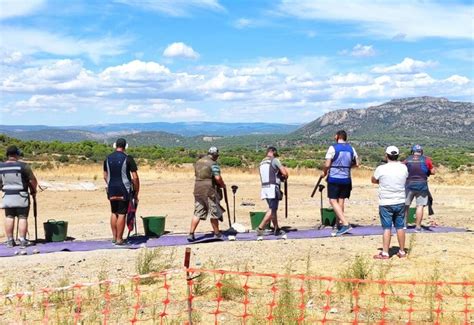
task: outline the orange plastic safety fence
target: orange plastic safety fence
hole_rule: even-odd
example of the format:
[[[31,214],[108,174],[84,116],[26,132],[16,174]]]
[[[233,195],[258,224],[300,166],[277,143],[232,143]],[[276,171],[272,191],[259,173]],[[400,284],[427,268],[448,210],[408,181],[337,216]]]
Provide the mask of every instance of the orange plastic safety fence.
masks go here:
[[[304,324],[319,323],[323,324],[338,323],[363,324],[367,323],[388,324],[396,323],[415,324],[423,322],[438,324],[474,324],[474,282],[419,281],[354,279],[344,279],[328,277],[258,273],[200,269],[189,268],[188,271],[193,279],[187,282],[194,288],[208,287],[208,291],[198,290],[191,290],[188,299],[192,301],[192,312],[198,323],[245,324],[251,323],[274,324]]]
[[[91,323],[114,324],[135,324],[142,323],[167,324],[171,322],[199,324],[326,324],[339,323],[362,324],[390,324],[395,323],[416,324],[420,323],[449,324],[474,324],[474,282],[419,281],[352,279],[303,275],[226,271],[189,268],[173,270],[93,283],[82,283],[60,288],[45,288],[39,291],[14,293],[1,296],[0,313],[0,323],[31,324],[53,324],[62,323],[85,324]]]

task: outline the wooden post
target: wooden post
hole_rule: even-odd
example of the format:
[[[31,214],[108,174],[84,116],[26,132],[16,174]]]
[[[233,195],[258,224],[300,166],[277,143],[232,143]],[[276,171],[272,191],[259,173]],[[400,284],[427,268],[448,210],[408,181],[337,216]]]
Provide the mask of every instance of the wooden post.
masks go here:
[[[188,303],[187,301],[188,307],[188,319],[189,325],[193,325],[192,316],[192,303],[191,290],[189,282],[191,279],[190,274],[188,270],[190,266],[191,249],[190,247],[186,247],[184,261],[184,266],[186,269],[186,275],[187,293],[188,298],[187,296]]]

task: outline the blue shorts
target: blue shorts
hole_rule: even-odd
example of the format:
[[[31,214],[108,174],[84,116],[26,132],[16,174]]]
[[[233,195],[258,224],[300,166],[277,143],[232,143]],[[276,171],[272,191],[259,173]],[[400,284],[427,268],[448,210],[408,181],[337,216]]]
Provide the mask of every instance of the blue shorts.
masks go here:
[[[271,209],[273,211],[277,211],[279,206],[279,199],[275,198],[276,199],[266,199],[269,209]]]
[[[328,183],[327,186],[327,194],[329,199],[348,199],[350,196],[352,188],[352,184],[350,183],[346,184],[332,183]]]
[[[405,204],[403,203],[401,204],[391,205],[379,206],[379,213],[382,226],[383,229],[391,229],[393,225],[397,230],[405,228]]]

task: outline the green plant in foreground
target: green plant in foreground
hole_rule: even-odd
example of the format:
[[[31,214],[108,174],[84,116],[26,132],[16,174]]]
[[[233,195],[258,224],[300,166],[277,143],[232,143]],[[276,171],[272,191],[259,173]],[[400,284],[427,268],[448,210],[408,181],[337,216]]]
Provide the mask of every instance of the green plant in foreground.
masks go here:
[[[135,264],[137,273],[141,275],[148,274],[154,272],[160,272],[164,270],[168,269],[173,266],[173,262],[175,259],[175,249],[172,250],[170,254],[163,254],[162,249],[158,248],[151,249],[145,248],[138,253]],[[154,282],[154,278],[147,278],[141,280],[141,284],[149,284]]]
[[[299,310],[297,307],[298,303],[298,298],[296,293],[292,285],[290,278],[283,278],[278,284],[279,293],[277,306],[274,311],[274,317],[275,315],[274,324],[298,324]],[[290,268],[288,265],[286,274],[290,274]]]
[[[224,300],[231,300],[235,301],[241,298],[245,295],[245,290],[244,290],[236,277],[237,276],[228,275],[224,275],[224,276],[220,281],[222,285],[221,290],[221,295]]]

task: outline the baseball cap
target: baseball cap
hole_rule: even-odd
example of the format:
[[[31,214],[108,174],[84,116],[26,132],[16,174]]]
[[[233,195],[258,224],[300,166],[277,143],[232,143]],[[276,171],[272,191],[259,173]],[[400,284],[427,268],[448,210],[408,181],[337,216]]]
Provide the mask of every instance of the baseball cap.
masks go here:
[[[125,148],[127,144],[126,140],[123,138],[118,138],[115,143],[115,146],[118,148]]]
[[[219,151],[218,148],[213,146],[214,147],[210,147],[208,151],[208,154],[211,155],[219,155]]]
[[[386,153],[389,155],[399,155],[399,149],[395,146],[388,146],[386,149]]]
[[[412,152],[422,152],[423,150],[422,146],[418,144],[416,144],[412,146]]]
[[[269,146],[267,149],[267,153],[271,151],[272,151],[274,156],[277,157],[279,156],[277,150],[277,148],[273,146]]]
[[[16,155],[21,156],[22,153],[21,152],[17,146],[13,145],[12,145],[8,147],[6,151],[6,156],[12,156]]]

